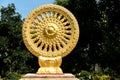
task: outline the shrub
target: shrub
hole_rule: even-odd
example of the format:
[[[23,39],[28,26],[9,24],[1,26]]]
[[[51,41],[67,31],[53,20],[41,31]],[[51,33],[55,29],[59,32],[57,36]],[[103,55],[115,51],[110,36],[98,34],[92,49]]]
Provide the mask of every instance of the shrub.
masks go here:
[[[7,72],[5,78],[2,80],[19,80],[21,77],[21,75],[15,72]]]
[[[94,80],[111,80],[109,75],[105,75],[99,76],[100,75],[96,75],[91,78]]]
[[[75,75],[81,80],[89,80],[90,74],[90,72],[83,70],[79,73]]]

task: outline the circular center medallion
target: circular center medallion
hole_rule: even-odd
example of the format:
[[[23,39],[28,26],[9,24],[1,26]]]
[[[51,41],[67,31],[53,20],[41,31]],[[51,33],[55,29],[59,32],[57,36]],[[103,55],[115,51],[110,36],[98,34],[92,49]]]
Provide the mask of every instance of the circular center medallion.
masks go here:
[[[50,38],[54,38],[57,34],[57,33],[59,30],[56,24],[52,23],[48,23],[48,24],[45,28],[44,32],[46,37]]]

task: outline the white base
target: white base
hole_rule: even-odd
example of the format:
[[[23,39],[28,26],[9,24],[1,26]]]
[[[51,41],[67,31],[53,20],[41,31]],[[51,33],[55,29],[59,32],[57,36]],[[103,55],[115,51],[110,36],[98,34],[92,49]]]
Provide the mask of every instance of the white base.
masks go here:
[[[29,73],[27,74],[22,78],[19,80],[80,80],[76,78],[75,77],[74,75],[69,73],[63,74],[39,74]]]

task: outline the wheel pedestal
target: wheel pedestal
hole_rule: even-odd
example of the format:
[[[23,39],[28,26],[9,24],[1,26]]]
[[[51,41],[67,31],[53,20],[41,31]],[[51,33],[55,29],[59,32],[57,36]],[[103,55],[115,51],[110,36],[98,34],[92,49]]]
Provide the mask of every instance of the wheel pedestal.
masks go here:
[[[38,69],[37,74],[57,74],[55,73],[59,74],[63,74],[62,69],[60,67],[62,62],[62,58],[60,56],[58,57],[50,58],[39,56],[38,59],[39,64],[40,68]]]

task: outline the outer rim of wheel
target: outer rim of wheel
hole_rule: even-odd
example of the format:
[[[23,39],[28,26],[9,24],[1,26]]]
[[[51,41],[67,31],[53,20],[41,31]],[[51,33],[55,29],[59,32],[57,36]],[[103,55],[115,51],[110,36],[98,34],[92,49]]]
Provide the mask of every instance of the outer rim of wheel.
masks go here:
[[[26,46],[31,53],[38,57],[39,56],[49,57],[53,57],[62,56],[63,57],[67,55],[73,50],[77,43],[79,36],[79,27],[76,19],[70,11],[65,8],[58,5],[51,4],[47,4],[39,7],[35,9],[29,14],[25,20],[23,25],[22,32],[23,40]],[[39,16],[39,20],[38,18]]]

